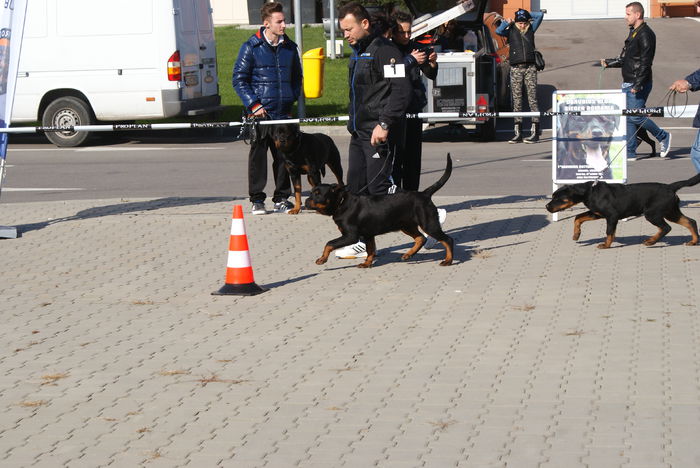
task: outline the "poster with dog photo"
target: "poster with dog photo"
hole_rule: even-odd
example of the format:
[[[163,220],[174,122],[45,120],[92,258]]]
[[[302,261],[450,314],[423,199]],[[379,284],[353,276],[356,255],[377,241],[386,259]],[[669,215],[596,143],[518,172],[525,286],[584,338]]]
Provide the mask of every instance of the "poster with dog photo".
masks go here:
[[[553,183],[573,183],[589,180],[598,180],[621,183],[626,182],[626,117],[619,115],[558,115],[553,117]],[[619,90],[595,90],[593,91],[558,91],[553,94],[553,109],[558,112],[598,111],[602,113],[624,109],[626,105],[626,96]]]

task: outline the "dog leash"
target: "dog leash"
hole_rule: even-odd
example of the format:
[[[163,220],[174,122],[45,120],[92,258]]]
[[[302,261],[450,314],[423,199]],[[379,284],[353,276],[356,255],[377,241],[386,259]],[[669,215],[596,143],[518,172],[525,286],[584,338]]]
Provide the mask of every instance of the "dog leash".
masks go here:
[[[599,180],[603,178],[603,172],[611,167],[613,163],[619,156],[623,149],[627,150],[625,146],[624,148],[620,148],[617,152],[610,160],[606,165],[604,169],[599,172],[600,175],[594,180]],[[637,133],[642,129],[642,125],[638,125],[636,129],[632,136],[627,136],[627,143],[631,142],[631,138],[636,138]],[[660,101],[659,104],[663,104],[664,100],[668,101],[671,97],[671,93],[676,93],[675,91],[669,90],[668,91]],[[651,117],[646,116],[642,122],[642,124]]]
[[[671,90],[671,95],[668,96],[666,102],[666,107],[669,108],[669,116],[673,118],[680,118],[684,114],[686,109],[687,109],[689,97],[687,92],[682,94],[685,94],[685,102],[682,107],[683,110],[676,114],[676,108],[678,107],[676,104],[676,99],[678,92],[674,90]]]

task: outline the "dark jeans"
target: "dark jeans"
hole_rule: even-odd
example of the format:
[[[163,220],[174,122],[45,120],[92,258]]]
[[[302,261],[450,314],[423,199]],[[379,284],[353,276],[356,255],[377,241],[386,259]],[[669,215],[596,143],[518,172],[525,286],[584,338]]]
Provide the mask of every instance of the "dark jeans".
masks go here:
[[[371,145],[369,137],[361,137],[353,133],[350,140],[347,179],[349,192],[356,194],[367,194],[371,195],[386,194],[392,185],[391,178],[394,150],[395,144],[391,138],[388,142],[375,147]]]
[[[636,157],[637,140],[636,137],[637,128],[641,127],[647,130],[651,134],[660,142],[666,138],[668,133],[656,125],[654,121],[647,117],[643,116],[630,116],[628,115],[626,119],[627,135],[627,157],[632,158]],[[628,109],[642,108],[646,107],[646,101],[652,89],[652,81],[648,81],[635,93],[631,93],[631,83],[623,83],[622,90],[626,95],[626,104]]]
[[[417,191],[419,187],[421,168],[422,146],[422,129],[423,121],[420,119],[407,119],[405,126],[405,136],[403,140],[403,144],[396,151],[392,176],[395,184],[405,190]]]
[[[290,179],[282,158],[275,147],[272,139],[273,125],[259,125],[258,137],[255,142],[251,142],[248,165],[249,196],[252,203],[260,202],[264,202],[267,196],[264,191],[267,180],[267,152],[269,148],[272,155],[272,167],[275,184],[275,188],[272,199],[274,203],[286,200],[291,194],[291,186]]]

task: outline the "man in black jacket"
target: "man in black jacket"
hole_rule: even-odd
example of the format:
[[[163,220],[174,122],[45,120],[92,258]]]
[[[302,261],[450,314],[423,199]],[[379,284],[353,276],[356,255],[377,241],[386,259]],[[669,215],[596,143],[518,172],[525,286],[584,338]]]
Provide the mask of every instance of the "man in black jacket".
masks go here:
[[[349,61],[349,118],[348,129],[351,134],[347,179],[349,189],[352,193],[373,195],[386,194],[394,188],[391,179],[393,160],[396,147],[401,144],[401,129],[404,123],[406,110],[411,100],[412,89],[401,53],[391,41],[377,34],[371,26],[369,12],[358,3],[348,3],[340,9],[338,16],[345,38],[354,50]],[[357,258],[366,256],[364,243],[360,243],[336,250],[336,256],[342,258]]]
[[[655,34],[644,20],[644,8],[638,1],[627,4],[625,17],[630,30],[619,58],[601,59],[601,66],[606,67],[614,67],[621,68],[623,80],[622,89],[627,95],[627,109],[646,108],[646,101],[652,89],[652,64],[655,53],[656,41]],[[639,116],[627,116],[627,158],[633,161],[636,157],[637,140],[635,136],[638,127],[644,128],[660,142],[660,157],[666,157],[670,149],[671,141],[671,134],[658,127],[650,118]]]
[[[438,72],[437,55],[432,48],[428,49],[425,45],[415,43],[410,39],[412,22],[412,16],[398,10],[393,16],[395,23],[393,27],[392,40],[404,56],[404,61],[412,86],[412,95],[408,113],[421,113],[427,104],[426,90],[421,77],[421,73],[431,80],[435,80]],[[421,167],[422,139],[422,119],[406,119],[404,144],[395,159],[392,176],[395,184],[407,190],[417,191],[419,186]]]

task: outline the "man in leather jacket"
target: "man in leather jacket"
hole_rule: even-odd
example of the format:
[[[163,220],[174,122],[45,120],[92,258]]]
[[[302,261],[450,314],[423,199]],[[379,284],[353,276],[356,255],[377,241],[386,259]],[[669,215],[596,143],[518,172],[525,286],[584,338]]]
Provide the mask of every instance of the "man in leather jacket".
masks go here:
[[[348,190],[353,193],[374,195],[387,194],[393,187],[391,177],[395,148],[402,143],[401,137],[406,111],[412,96],[412,87],[403,60],[403,56],[392,42],[378,34],[371,26],[369,13],[362,5],[353,2],[345,5],[339,10],[338,18],[345,37],[353,51],[349,61],[349,120],[347,128],[351,134],[347,178]],[[338,258],[357,258],[366,256],[363,242],[334,251]]]
[[[282,3],[273,2],[264,4],[261,10],[263,26],[242,45],[233,70],[232,83],[235,90],[241,99],[248,115],[258,119],[270,118],[276,120],[290,118],[293,105],[301,93],[302,71],[297,45],[284,33],[286,26]],[[275,212],[288,212],[293,206],[287,199],[291,194],[290,180],[282,158],[278,153],[272,139],[273,125],[259,125],[249,153],[248,175],[250,200],[253,205],[252,214],[266,214],[264,189],[267,181],[267,149],[271,151],[273,158],[272,166],[275,183],[273,198]]]
[[[619,58],[601,59],[601,66],[621,68],[623,80],[622,89],[626,94],[628,109],[642,108],[646,107],[646,101],[652,89],[652,64],[655,53],[656,43],[655,34],[644,20],[644,8],[638,1],[627,4],[625,18],[630,30]],[[636,157],[637,141],[635,137],[638,127],[644,128],[660,142],[660,157],[666,157],[670,149],[671,139],[671,134],[658,127],[650,118],[639,116],[627,116],[627,158],[633,161]]]

